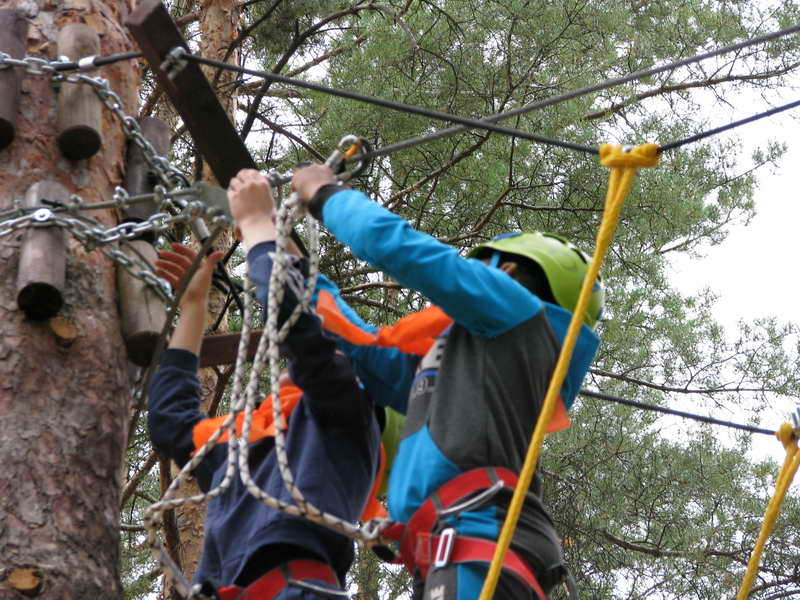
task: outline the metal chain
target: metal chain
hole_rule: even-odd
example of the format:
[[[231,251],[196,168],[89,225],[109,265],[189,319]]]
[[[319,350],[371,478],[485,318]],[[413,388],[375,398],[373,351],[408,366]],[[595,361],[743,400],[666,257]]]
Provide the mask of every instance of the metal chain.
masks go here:
[[[171,576],[179,593],[189,598],[204,600],[208,598],[198,586],[192,587],[164,548],[157,533],[158,523],[163,512],[186,503],[200,503],[221,495],[230,485],[235,474],[237,459],[241,478],[249,493],[270,507],[323,525],[347,536],[367,543],[376,539],[382,529],[371,523],[362,530],[358,525],[322,511],[308,502],[294,482],[285,448],[278,381],[280,369],[279,345],[302,312],[309,310],[318,270],[319,231],[317,222],[309,217],[307,226],[312,246],[308,280],[302,298],[287,321],[279,328],[277,318],[286,280],[288,259],[286,244],[293,220],[298,210],[297,198],[293,196],[278,209],[276,251],[268,302],[267,334],[261,338],[247,387],[242,395],[242,383],[252,316],[252,293],[245,294],[245,311],[236,368],[231,412],[222,425],[184,467],[173,481],[160,501],[150,506],[144,516],[148,544],[167,574]],[[160,233],[179,223],[187,223],[206,214],[208,207],[196,200],[185,203],[177,216],[164,212],[171,201],[169,194],[176,189],[190,187],[187,178],[158,153],[144,136],[136,119],[124,113],[121,100],[110,88],[107,80],[80,74],[65,75],[56,71],[55,62],[33,57],[18,60],[0,52],[0,68],[11,66],[24,68],[29,75],[50,76],[55,84],[64,82],[90,85],[106,108],[117,117],[126,136],[140,148],[148,165],[163,186],[155,191],[161,210],[142,223],[125,223],[105,229],[97,220],[77,216],[78,210],[89,208],[78,197],[71,198],[67,215],[45,208],[0,222],[0,238],[20,229],[35,226],[58,226],[66,229],[89,250],[96,248],[152,288],[168,305],[174,305],[175,299],[167,282],[156,276],[146,261],[111,246],[118,243],[124,244],[146,232]],[[270,375],[276,431],[275,438],[276,456],[281,476],[295,503],[291,504],[266,494],[251,478],[248,464],[249,446],[248,442],[253,413],[258,397],[258,380],[268,358],[270,362]],[[222,483],[211,491],[186,498],[174,498],[179,489],[227,429],[229,436],[227,467]],[[125,190],[117,187],[109,207],[124,208],[131,198]],[[244,408],[244,420],[241,436],[237,433],[236,414]],[[329,162],[339,162],[343,155],[338,149]],[[145,389],[137,385],[133,395],[139,399]],[[214,216],[215,223],[227,220],[223,215]]]
[[[23,228],[57,226],[65,229],[89,251],[97,249],[124,268],[134,277],[141,280],[155,291],[161,299],[168,303],[173,301],[172,291],[168,283],[154,273],[152,266],[130,249],[128,253],[113,245],[121,244],[126,247],[131,240],[146,232],[161,233],[180,223],[189,223],[205,212],[205,206],[200,201],[190,201],[179,214],[157,213],[140,223],[124,223],[114,227],[106,228],[94,219],[55,212],[48,208],[40,208],[31,213],[6,221],[0,222],[0,238]],[[229,222],[227,217],[219,215],[213,218],[214,224],[223,224]]]
[[[32,226],[34,222],[34,213],[23,215],[23,216],[0,222],[0,239],[20,229],[23,229]]]
[[[81,73],[69,75],[58,74],[55,78],[62,78],[65,82],[90,85],[103,103],[118,119],[123,130],[128,138],[134,142],[142,151],[145,160],[152,171],[168,190],[184,187],[189,187],[188,179],[181,171],[171,165],[167,158],[160,156],[154,147],[144,136],[140,126],[135,117],[128,115],[122,110],[122,102],[119,96],[111,89],[107,80],[99,77],[91,77]]]
[[[82,73],[65,74],[57,70],[57,66],[64,61],[58,60],[53,61],[37,57],[27,56],[21,59],[15,59],[6,53],[0,51],[0,68],[11,67],[21,67],[28,75],[51,77],[53,84],[69,83],[90,85],[106,108],[117,117],[126,136],[142,150],[145,160],[152,171],[168,190],[189,186],[188,180],[184,174],[170,164],[167,158],[160,156],[154,147],[144,136],[136,118],[123,112],[121,98],[111,89],[107,80],[100,77],[92,77]]]
[[[0,52],[0,68],[9,67],[20,67],[24,69],[27,74],[38,76],[50,76],[56,73],[55,64],[61,61],[49,61],[51,60],[35,57],[27,56],[21,59],[15,59],[5,52]]]

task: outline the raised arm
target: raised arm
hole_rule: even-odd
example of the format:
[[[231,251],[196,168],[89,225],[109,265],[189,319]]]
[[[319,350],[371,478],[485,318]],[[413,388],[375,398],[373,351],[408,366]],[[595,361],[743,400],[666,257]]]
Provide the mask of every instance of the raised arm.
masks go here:
[[[373,406],[368,396],[358,383],[349,361],[343,354],[337,353],[335,342],[323,334],[319,318],[310,313],[302,313],[291,329],[283,346],[290,360],[290,373],[295,384],[302,389],[311,409],[322,424],[353,430],[366,431],[368,421],[372,416]],[[249,275],[256,287],[258,298],[266,308],[275,249],[271,191],[265,178],[254,171],[242,171],[232,180],[229,195],[232,213],[243,241],[249,249],[247,258]],[[279,326],[295,308],[299,300],[300,286],[287,285],[279,311]],[[304,260],[292,255],[287,268],[287,282],[301,283],[305,279]]]
[[[180,306],[180,316],[168,348],[161,357],[159,369],[153,376],[148,401],[148,427],[153,444],[158,451],[174,460],[182,467],[189,459],[193,450],[192,433],[194,426],[207,416],[199,409],[200,389],[197,377],[198,357],[203,336],[208,294],[213,268],[222,256],[222,252],[215,252],[204,259],[181,299]],[[184,274],[196,256],[196,252],[179,244],[172,244],[172,251],[162,251],[156,265],[158,274],[166,279],[177,289]],[[194,472],[202,488],[207,488],[214,468],[207,460]]]
[[[485,336],[497,336],[542,311],[542,302],[509,276],[476,260],[462,258],[456,249],[412,228],[404,219],[377,205],[361,192],[341,188],[333,184],[332,171],[320,165],[314,165],[296,171],[294,180],[296,189],[301,199],[338,239],[350,247],[355,255],[387,273],[402,285],[420,291],[449,315],[474,333]]]

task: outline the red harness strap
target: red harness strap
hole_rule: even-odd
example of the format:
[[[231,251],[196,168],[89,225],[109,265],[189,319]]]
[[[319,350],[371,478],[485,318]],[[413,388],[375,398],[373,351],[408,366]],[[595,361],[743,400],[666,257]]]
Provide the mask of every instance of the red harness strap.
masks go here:
[[[407,524],[395,523],[384,532],[384,537],[400,542],[400,560],[412,574],[417,570],[424,580],[430,569],[452,563],[478,562],[491,563],[497,542],[480,538],[457,536],[454,529],[448,528],[439,535],[430,534],[438,523],[443,512],[453,508],[457,509],[457,505],[477,492],[483,492],[495,487],[513,490],[518,481],[517,474],[507,469],[490,467],[475,469],[464,473],[446,483],[427,499],[414,513]],[[508,550],[502,567],[517,577],[535,592],[539,600],[548,600],[533,572],[524,560],[514,550]]]
[[[327,564],[311,560],[293,560],[281,566],[271,570],[244,589],[237,586],[228,586],[218,589],[217,593],[220,600],[272,600],[294,580],[300,581],[309,580],[321,581],[340,589],[340,583],[334,570]]]

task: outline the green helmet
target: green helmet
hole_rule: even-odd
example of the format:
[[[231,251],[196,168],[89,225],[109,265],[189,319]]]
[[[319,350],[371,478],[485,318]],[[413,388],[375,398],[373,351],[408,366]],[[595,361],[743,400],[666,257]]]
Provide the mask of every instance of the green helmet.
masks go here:
[[[471,250],[468,257],[476,257],[488,249],[522,256],[533,261],[541,267],[546,277],[555,300],[561,307],[574,312],[584,277],[588,270],[589,258],[568,240],[555,234],[539,232],[501,234],[490,241]],[[588,308],[583,317],[585,323],[593,330],[603,310],[605,291],[599,276],[594,286]]]

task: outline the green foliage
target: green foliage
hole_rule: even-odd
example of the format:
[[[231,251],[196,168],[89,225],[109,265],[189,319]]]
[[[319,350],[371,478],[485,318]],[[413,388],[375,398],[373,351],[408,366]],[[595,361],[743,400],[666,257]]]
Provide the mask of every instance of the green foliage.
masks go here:
[[[244,25],[264,19],[244,46],[253,64],[362,93],[477,119],[614,77],[645,69],[800,21],[800,6],[793,0],[775,1],[769,11],[759,3],[735,0],[435,0],[391,0],[378,4],[311,1],[254,3],[247,11]],[[584,598],[602,599],[634,598],[733,598],[775,479],[776,465],[752,462],[750,437],[727,436],[716,429],[688,427],[639,411],[586,399],[576,403],[571,430],[548,438],[543,463],[546,497],[563,537],[566,556]],[[734,136],[712,138],[664,155],[658,168],[642,170],[628,200],[603,274],[608,290],[608,319],[599,329],[603,344],[588,385],[612,394],[755,423],[777,395],[798,398],[800,365],[797,326],[768,318],[727,332],[715,321],[713,293],[689,297],[679,291],[668,260],[679,252],[695,256],[753,217],[757,176],[778,162],[786,148],[780,142],[751,152],[754,169],[746,169],[742,146]],[[608,174],[593,157],[476,130],[376,158],[365,177],[354,184],[422,230],[462,250],[507,230],[538,229],[558,232],[590,250],[599,224]],[[742,91],[755,90],[772,100],[796,73],[800,49],[797,38],[788,38],[514,117],[507,126],[595,147],[602,143],[671,142],[721,124],[714,108],[738,104]],[[345,134],[365,135],[378,147],[435,131],[448,124],[317,93],[282,94],[274,83],[269,94],[248,109],[288,130],[325,157]],[[425,304],[419,294],[398,289],[327,236],[320,263],[366,320],[388,323]],[[796,544],[800,507],[796,495],[789,498],[767,549],[755,599],[797,593]],[[306,146],[265,125],[252,131],[247,142],[263,164],[283,170],[310,156]],[[396,598],[407,592],[408,582],[361,552],[351,579],[364,598]],[[132,598],[145,596],[134,590],[149,567],[133,536],[125,547]],[[131,457],[131,473],[142,460],[141,449]],[[138,504],[123,521],[136,520]]]

